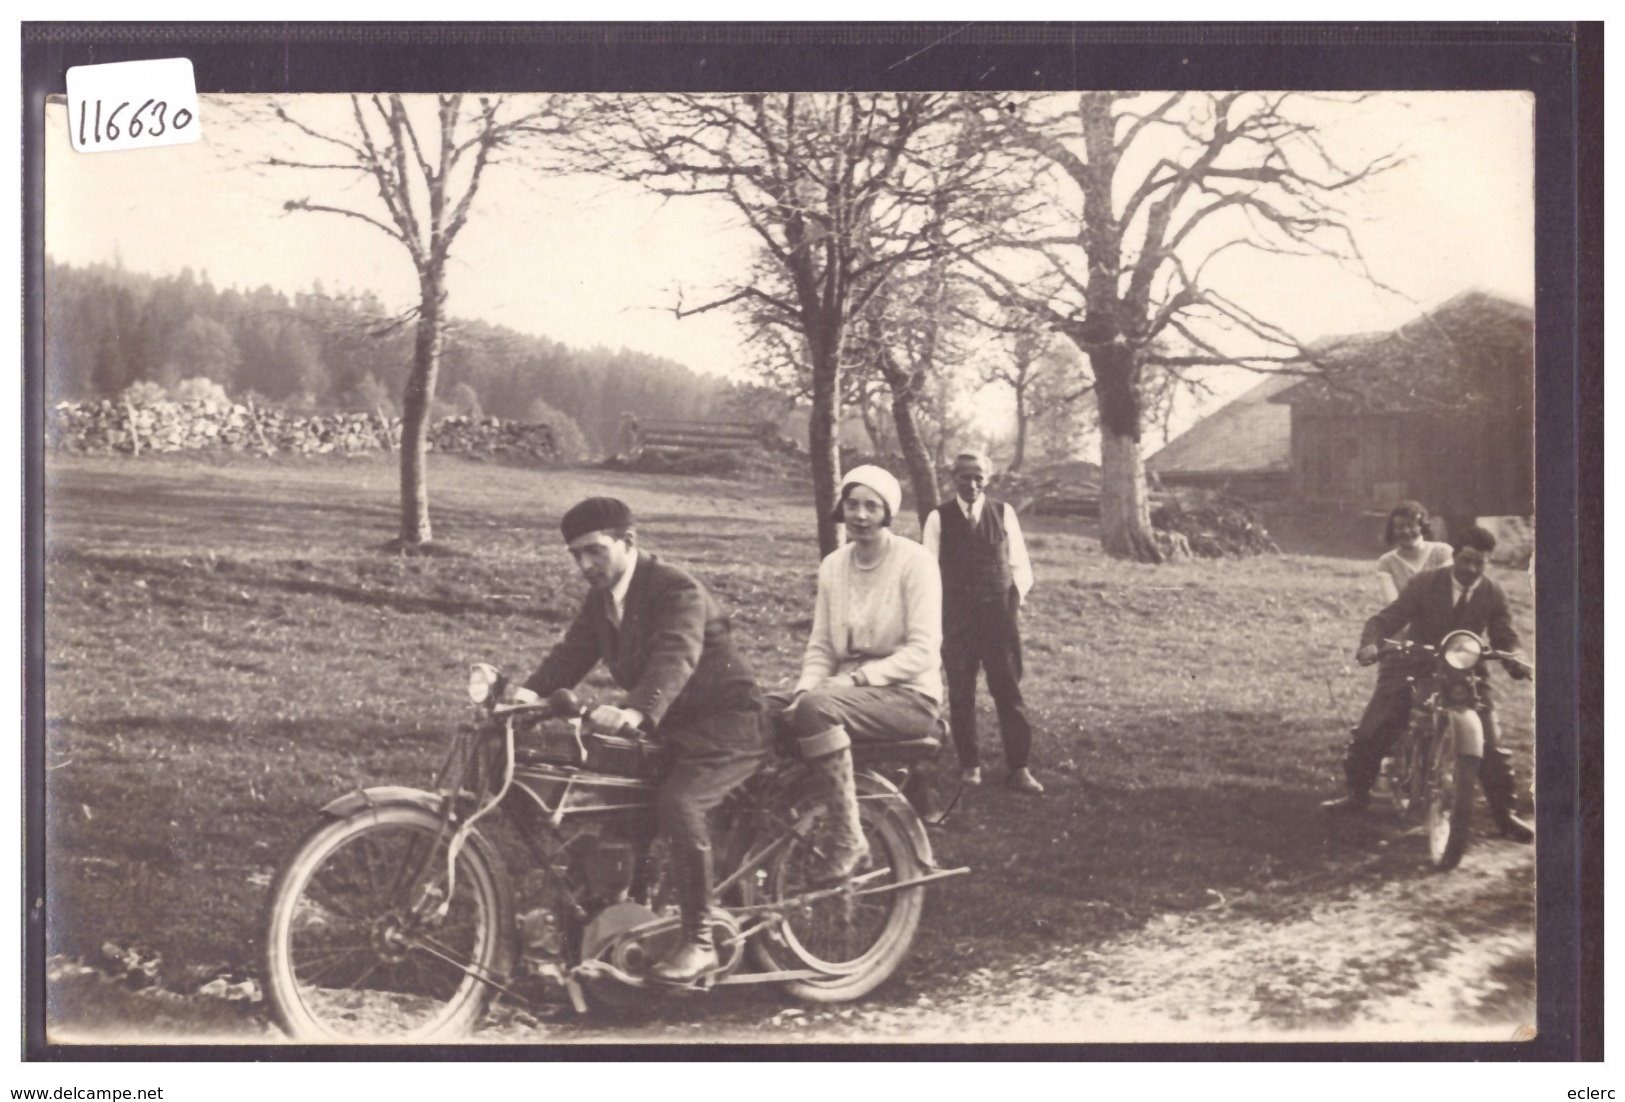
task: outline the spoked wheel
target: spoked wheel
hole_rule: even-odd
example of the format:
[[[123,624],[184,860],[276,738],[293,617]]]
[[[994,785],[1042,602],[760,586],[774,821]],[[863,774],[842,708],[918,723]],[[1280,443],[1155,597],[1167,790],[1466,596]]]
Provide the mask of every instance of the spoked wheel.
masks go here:
[[[447,880],[446,842],[438,815],[416,806],[389,806],[320,825],[306,837],[273,886],[266,940],[266,991],[279,1024],[296,1039],[315,1041],[411,1041],[451,1038],[471,1028],[482,1017],[496,990],[481,977],[505,983],[513,958],[511,890],[498,859],[481,838],[472,836],[459,853],[450,903],[441,915]]]
[[[1455,752],[1454,738],[1442,737],[1436,742],[1434,767],[1426,807],[1426,827],[1430,858],[1435,868],[1443,871],[1455,868],[1463,856],[1469,837],[1469,828],[1481,758]]]
[[[824,978],[790,981],[784,990],[805,1002],[832,1003],[861,998],[889,978],[906,957],[919,926],[925,890],[923,886],[888,890],[889,886],[917,878],[922,872],[908,838],[875,801],[860,801],[860,813],[870,855],[846,889],[822,894],[809,902],[797,903],[795,898],[813,892],[808,880],[822,864],[821,843],[827,811],[818,809],[819,821],[808,837],[791,840],[768,866],[765,887],[769,899],[786,902],[778,945],[758,936],[752,943],[764,967],[779,969],[812,969],[829,974]]]

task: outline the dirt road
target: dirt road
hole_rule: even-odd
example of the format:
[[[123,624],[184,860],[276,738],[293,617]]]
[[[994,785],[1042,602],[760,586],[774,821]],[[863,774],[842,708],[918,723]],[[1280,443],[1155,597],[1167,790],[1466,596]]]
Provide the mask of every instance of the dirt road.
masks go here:
[[[1445,875],[1423,871],[1412,839],[1397,839],[1329,891],[1215,900],[1204,910],[1159,918],[1139,929],[1086,949],[1069,949],[963,974],[917,977],[855,1006],[832,1008],[791,1005],[769,992],[748,991],[662,1004],[636,1022],[581,1019],[561,1005],[535,1011],[500,1004],[472,1040],[490,1043],[690,1042],[717,1043],[1032,1041],[1073,1042],[1237,1040],[1513,1040],[1534,1023],[1533,859],[1530,850],[1493,840],[1477,843],[1462,867]],[[240,1043],[276,1040],[259,1003],[130,991],[98,974],[59,968],[53,1003],[54,1040],[177,1039],[181,1036]]]

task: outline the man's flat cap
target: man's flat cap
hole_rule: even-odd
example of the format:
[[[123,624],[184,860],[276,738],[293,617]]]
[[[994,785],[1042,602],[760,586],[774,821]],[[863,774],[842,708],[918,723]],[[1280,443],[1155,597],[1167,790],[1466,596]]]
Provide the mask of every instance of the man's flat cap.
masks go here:
[[[592,497],[579,502],[565,513],[560,525],[564,540],[567,544],[586,534],[598,531],[630,528],[633,524],[633,516],[628,506],[618,499],[607,497]]]

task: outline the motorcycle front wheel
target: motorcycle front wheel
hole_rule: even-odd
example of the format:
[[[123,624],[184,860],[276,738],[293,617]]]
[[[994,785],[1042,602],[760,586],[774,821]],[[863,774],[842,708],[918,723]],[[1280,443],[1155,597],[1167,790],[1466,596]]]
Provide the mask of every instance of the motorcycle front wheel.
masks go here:
[[[471,1029],[482,1018],[496,991],[486,979],[505,982],[513,960],[512,895],[499,859],[480,836],[472,836],[457,855],[455,881],[446,907],[447,835],[438,815],[417,806],[383,806],[320,824],[305,837],[272,886],[265,940],[266,997],[279,1025],[293,1038],[308,1041],[408,1042],[451,1039]]]
[[[848,890],[824,895],[810,903],[798,904],[793,900],[810,892],[808,880],[818,867],[822,822],[806,837],[793,839],[779,851],[767,870],[766,890],[770,899],[787,902],[777,938],[752,940],[759,964],[768,969],[812,969],[826,975],[784,983],[784,990],[801,1001],[834,1004],[863,997],[890,978],[906,957],[918,929],[923,908],[925,887],[889,888],[923,874],[910,841],[877,800],[859,800],[860,816],[870,853]]]
[[[1471,755],[1456,753],[1454,741],[1447,733],[1437,740],[1431,779],[1426,801],[1426,829],[1430,859],[1436,870],[1447,871],[1458,866],[1468,842],[1470,823],[1481,760]]]

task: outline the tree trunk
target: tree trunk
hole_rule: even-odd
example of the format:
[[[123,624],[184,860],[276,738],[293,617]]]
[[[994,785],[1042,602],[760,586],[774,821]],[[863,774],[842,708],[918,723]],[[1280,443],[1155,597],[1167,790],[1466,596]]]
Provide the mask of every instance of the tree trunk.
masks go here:
[[[857,395],[857,404],[870,446],[871,453],[878,456],[887,454],[889,443],[883,418],[876,408],[878,404],[875,400],[876,392],[867,381]]]
[[[1012,472],[1019,471],[1024,462],[1029,420],[1026,404],[1026,387],[1022,386],[1015,389],[1017,431],[1013,459],[1008,469]]]
[[[401,469],[401,523],[400,538],[404,547],[428,544],[432,539],[426,478],[427,431],[430,402],[436,382],[442,341],[442,313],[445,297],[439,273],[424,276],[421,282],[420,314],[417,322],[413,364],[405,387],[400,447]]]
[[[1140,423],[1141,415],[1136,366],[1131,351],[1115,341],[1088,350],[1095,377],[1101,436],[1101,487],[1100,514],[1102,547],[1109,556],[1153,563],[1164,561],[1151,530],[1145,472],[1140,450]]]
[[[1164,561],[1152,534],[1145,474],[1138,439],[1113,433],[1103,427],[1101,445],[1101,482],[1100,515],[1102,547],[1110,556],[1153,563]]]
[[[812,361],[812,402],[808,426],[810,460],[817,516],[817,531],[821,558],[841,546],[834,515],[840,468],[837,433],[838,361],[834,348],[810,343]]]
[[[915,500],[915,508],[922,526],[928,514],[937,504],[940,491],[931,458],[914,418],[915,397],[910,387],[892,382],[892,404],[893,418],[899,445],[908,467]]]

